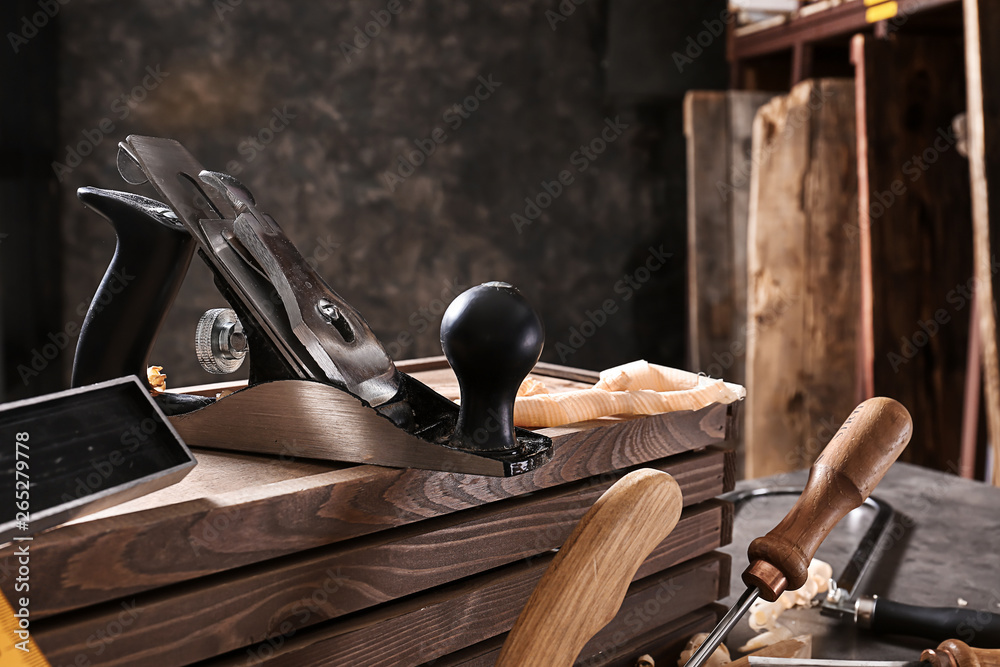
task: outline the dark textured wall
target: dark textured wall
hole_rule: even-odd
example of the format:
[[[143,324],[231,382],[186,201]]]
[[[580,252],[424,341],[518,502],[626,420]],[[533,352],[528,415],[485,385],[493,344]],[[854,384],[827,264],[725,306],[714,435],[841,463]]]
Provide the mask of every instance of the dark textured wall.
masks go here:
[[[438,325],[443,307],[460,289],[495,278],[516,284],[541,312],[548,335],[543,359],[595,369],[639,357],[674,364],[683,364],[684,186],[679,100],[637,107],[609,96],[605,79],[608,4],[589,0],[555,22],[556,0],[388,2],[384,0],[317,3],[164,0],[120,1],[75,0],[62,8],[60,163],[75,164],[73,153],[94,149],[62,176],[66,321],[78,321],[114,250],[111,227],[75,200],[76,187],[90,185],[154,193],[125,185],[115,169],[116,143],[132,132],[179,139],[207,168],[235,173],[337,291],[362,312],[396,358],[439,354]],[[195,323],[204,309],[224,305],[197,258],[150,360],[165,365],[173,386],[215,380],[197,367],[191,345]],[[544,193],[543,181],[557,194],[530,224],[514,225],[512,214],[525,215],[526,201]],[[430,141],[435,149],[418,167],[400,166],[400,158]],[[385,23],[367,42],[356,37],[378,17]]]

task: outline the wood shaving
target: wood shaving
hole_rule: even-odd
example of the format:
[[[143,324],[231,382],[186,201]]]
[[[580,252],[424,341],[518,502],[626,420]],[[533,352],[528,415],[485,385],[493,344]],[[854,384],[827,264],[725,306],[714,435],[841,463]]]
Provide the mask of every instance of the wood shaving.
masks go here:
[[[521,397],[548,394],[550,393],[548,388],[542,382],[530,375],[528,375],[522,382],[518,389],[516,396]]]
[[[166,391],[166,381],[167,375],[162,373],[163,367],[161,366],[149,366],[147,369],[147,379],[150,386],[154,393],[161,393]]]
[[[636,663],[636,667],[655,667],[655,662],[653,658],[648,654],[644,654],[638,658]]]
[[[749,652],[758,650],[784,640],[789,639],[792,635],[792,631],[787,626],[781,625],[777,625],[775,629],[755,636],[737,650],[741,652]]]
[[[683,667],[694,653],[710,634],[704,632],[695,634],[688,642],[686,647],[681,653],[678,662],[678,667]],[[731,661],[729,650],[724,644],[720,643],[716,649],[704,663],[704,667],[721,667]]]
[[[832,565],[818,559],[812,559],[808,569],[808,577],[806,583],[795,591],[784,591],[775,602],[758,599],[751,606],[748,616],[750,628],[763,633],[754,637],[743,646],[738,649],[742,652],[755,650],[792,637],[790,629],[777,623],[778,617],[788,609],[795,607],[810,607],[815,596],[828,590],[832,573]]]
[[[675,411],[700,409],[713,403],[727,404],[744,398],[746,393],[742,386],[696,374],[653,364],[640,360],[600,372],[600,381],[591,388],[551,394],[538,379],[532,378],[526,387],[524,382],[515,401],[514,424],[526,428],[535,428],[557,426],[617,415],[649,415]]]

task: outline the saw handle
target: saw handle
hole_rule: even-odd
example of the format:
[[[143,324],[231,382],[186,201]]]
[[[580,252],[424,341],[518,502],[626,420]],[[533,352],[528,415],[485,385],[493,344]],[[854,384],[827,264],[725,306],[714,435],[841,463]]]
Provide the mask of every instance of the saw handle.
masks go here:
[[[921,662],[928,663],[934,667],[1000,667],[1000,649],[983,649],[971,647],[966,643],[956,639],[946,639],[935,649],[926,649],[921,655]]]
[[[496,667],[571,667],[590,639],[616,616],[632,580],[649,553],[669,535],[679,519],[683,504],[682,493],[676,481],[668,473],[650,469],[639,469],[623,477],[601,496],[582,518],[541,578],[507,638],[496,663]]]
[[[964,637],[982,647],[1000,648],[1000,613],[962,608],[936,607],[923,607],[896,602],[879,596],[871,601],[870,619],[867,624],[874,633],[882,635],[901,635],[941,641],[951,637]]]
[[[849,512],[863,503],[910,440],[912,429],[911,417],[902,405],[892,399],[877,397],[862,402],[847,419],[812,466],[806,487],[793,507],[783,520],[765,536],[754,539],[748,550],[750,564],[743,574],[744,583],[759,590],[762,598],[773,602],[785,589],[796,590],[806,582],[808,565],[819,546],[837,523]]]

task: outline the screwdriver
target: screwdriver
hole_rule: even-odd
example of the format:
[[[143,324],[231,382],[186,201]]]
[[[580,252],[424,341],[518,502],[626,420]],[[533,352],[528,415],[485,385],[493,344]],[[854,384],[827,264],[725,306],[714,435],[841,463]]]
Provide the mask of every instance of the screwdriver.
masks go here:
[[[765,536],[756,538],[748,547],[749,565],[741,577],[748,588],[687,662],[685,667],[701,667],[707,659],[758,597],[774,602],[785,590],[796,590],[806,583],[808,565],[819,546],[837,523],[849,512],[863,503],[910,440],[912,429],[911,417],[902,405],[890,398],[876,397],[859,404],[833,437],[811,468],[805,488],[793,507],[781,522]]]
[[[749,656],[750,667],[1000,667],[1000,649],[986,649],[974,648],[956,638],[943,641],[936,649],[927,649],[922,652],[919,661],[885,661],[804,659],[790,658],[776,658]]]

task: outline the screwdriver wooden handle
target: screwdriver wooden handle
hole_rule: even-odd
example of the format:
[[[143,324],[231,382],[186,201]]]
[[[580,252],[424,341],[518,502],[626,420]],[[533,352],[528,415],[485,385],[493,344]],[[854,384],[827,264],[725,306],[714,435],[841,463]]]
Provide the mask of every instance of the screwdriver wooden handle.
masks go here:
[[[641,468],[626,475],[601,496],[579,522],[540,580],[506,640],[496,663],[497,667],[571,667],[590,638],[615,617],[636,572],[647,556],[671,531],[679,519],[683,503],[680,487],[668,473]]]
[[[911,417],[902,405],[892,399],[877,397],[862,402],[847,419],[812,466],[806,487],[793,507],[783,520],[765,536],[754,539],[748,550],[750,564],[743,574],[743,580],[748,586],[758,588],[762,598],[773,602],[785,589],[796,590],[806,582],[808,566],[818,547],[838,522],[849,512],[863,503],[910,440],[912,429]]]
[[[922,652],[921,661],[929,663],[934,667],[1000,667],[1000,649],[984,649],[974,648],[959,640],[949,639],[941,643],[936,650],[929,649]]]

